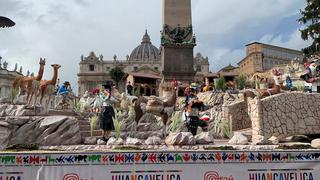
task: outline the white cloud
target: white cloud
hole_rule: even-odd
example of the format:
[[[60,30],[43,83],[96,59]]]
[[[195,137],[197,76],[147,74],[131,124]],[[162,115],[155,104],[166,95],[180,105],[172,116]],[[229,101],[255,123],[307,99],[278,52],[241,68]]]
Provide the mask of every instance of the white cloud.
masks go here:
[[[245,54],[245,53],[244,49],[233,49],[235,50],[224,48],[220,48],[222,49],[216,49],[212,51],[211,57],[213,57],[209,60],[210,62],[211,67],[210,70],[213,71],[217,71],[226,66],[230,64],[234,66],[237,66],[237,64]]]
[[[241,29],[245,29],[248,27],[257,27],[263,25],[273,26],[277,25],[282,18],[293,15],[298,13],[298,11],[302,4],[300,0],[267,0],[269,1],[253,0],[238,1],[230,0],[219,1],[205,0],[197,0],[195,9],[193,13],[194,19],[196,19],[196,28],[199,32],[204,33],[223,33],[237,30]]]
[[[309,46],[311,42],[309,41],[303,41],[301,38],[300,32],[298,28],[297,30],[293,32],[290,35],[288,40],[282,40],[284,39],[283,35],[281,35],[275,36],[270,34],[268,35],[263,36],[259,41],[263,43],[273,44],[273,45],[285,47],[293,49],[301,50],[303,48]]]
[[[230,64],[237,66],[237,64],[241,59],[245,57],[245,47],[244,45],[242,49],[233,49],[235,50],[225,48],[219,49],[215,49],[210,56],[214,58],[210,59],[211,68],[213,71],[217,71],[223,67],[224,67]],[[257,40],[259,42],[278,46],[283,47],[299,50],[310,45],[310,41],[303,41],[300,36],[300,32],[299,29],[297,29],[289,35],[289,38],[285,40],[284,35],[280,35],[276,36],[271,34],[264,35],[261,39]]]

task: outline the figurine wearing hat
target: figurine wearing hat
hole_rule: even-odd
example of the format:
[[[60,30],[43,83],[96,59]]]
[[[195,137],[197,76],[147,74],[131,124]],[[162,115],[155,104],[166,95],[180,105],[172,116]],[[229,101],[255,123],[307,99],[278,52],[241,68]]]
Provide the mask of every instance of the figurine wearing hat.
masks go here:
[[[103,101],[100,116],[100,127],[103,131],[103,140],[106,141],[107,141],[112,130],[114,130],[113,118],[115,115],[114,109],[113,106],[116,103],[112,100],[111,96],[112,86],[112,82],[109,82],[103,85],[101,85],[105,88],[103,90],[99,92],[99,96]]]
[[[319,80],[320,76],[320,63],[318,59],[312,59],[310,60],[305,60],[305,69],[306,67],[304,74],[303,74],[299,77],[304,80],[304,81],[308,83],[312,83]]]

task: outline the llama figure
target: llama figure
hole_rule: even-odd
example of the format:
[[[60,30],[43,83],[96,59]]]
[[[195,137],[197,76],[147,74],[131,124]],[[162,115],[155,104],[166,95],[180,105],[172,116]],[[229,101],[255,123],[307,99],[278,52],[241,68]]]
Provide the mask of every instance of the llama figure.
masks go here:
[[[14,79],[13,84],[13,90],[17,90],[17,88],[20,88],[20,91],[25,91],[27,92],[27,96],[28,106],[30,102],[35,92],[36,92],[40,82],[43,76],[45,63],[46,63],[46,59],[44,58],[45,59],[40,58],[39,64],[40,64],[39,70],[37,76],[33,76],[29,77],[19,76]]]
[[[48,100],[46,106],[47,108],[50,102],[51,98],[51,96],[57,91],[55,90],[58,76],[58,70],[61,66],[57,64],[54,64],[50,66],[54,67],[53,68],[53,76],[51,80],[44,80],[40,81],[39,91],[40,99],[40,104],[43,105],[43,100],[44,96],[48,96]]]

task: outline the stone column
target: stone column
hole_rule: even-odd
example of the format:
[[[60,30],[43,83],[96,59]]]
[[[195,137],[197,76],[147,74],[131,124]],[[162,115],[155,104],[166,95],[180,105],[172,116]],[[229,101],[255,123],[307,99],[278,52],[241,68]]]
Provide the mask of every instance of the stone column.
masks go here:
[[[166,24],[172,26],[177,26],[179,23],[181,27],[186,27],[192,24],[191,7],[191,0],[164,0],[163,3],[163,24]]]
[[[193,49],[196,44],[195,42],[195,38],[193,35],[191,9],[191,0],[163,0],[163,28],[161,36],[161,63],[162,75],[165,81],[170,82],[174,79],[178,81],[186,82],[193,81],[195,73],[193,66]]]
[[[257,142],[260,142],[264,140],[264,132],[262,131],[263,127],[262,110],[261,104],[261,100],[260,98],[256,98],[251,100],[248,99],[248,112],[250,116],[252,124],[252,140],[253,144],[257,144]]]
[[[4,88],[1,84],[0,87],[0,98],[4,97]]]

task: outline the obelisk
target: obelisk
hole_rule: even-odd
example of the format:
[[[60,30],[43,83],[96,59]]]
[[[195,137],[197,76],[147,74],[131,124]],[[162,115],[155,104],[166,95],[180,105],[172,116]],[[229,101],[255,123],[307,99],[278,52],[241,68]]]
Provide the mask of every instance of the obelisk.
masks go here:
[[[194,69],[193,56],[193,49],[196,44],[195,36],[193,34],[192,22],[191,5],[191,0],[163,0],[163,29],[161,33],[161,55],[162,71],[162,75],[165,81],[171,81],[174,79],[183,82],[188,82],[193,81],[195,73]]]

